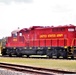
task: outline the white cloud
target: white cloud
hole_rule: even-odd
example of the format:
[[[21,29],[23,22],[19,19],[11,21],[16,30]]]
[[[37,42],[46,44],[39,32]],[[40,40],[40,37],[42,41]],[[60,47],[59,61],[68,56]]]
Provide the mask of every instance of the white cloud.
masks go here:
[[[24,0],[20,0],[22,1],[16,0],[0,0],[0,25],[1,25],[0,30],[0,37],[4,37],[3,36],[5,37],[6,35],[10,35],[10,32],[15,29],[17,29],[17,27],[23,28],[25,27],[29,27],[35,25],[44,25],[42,26],[48,25],[46,26],[51,25],[61,25],[68,24],[72,23],[70,24],[75,24],[76,26],[76,11],[75,6],[76,8],[75,0],[28,0],[33,2],[26,3],[28,2],[24,2]],[[6,4],[2,2],[1,1],[5,1],[3,2],[7,1],[7,4]],[[12,1],[11,2],[11,3],[8,2]],[[18,2],[16,1],[20,1]]]

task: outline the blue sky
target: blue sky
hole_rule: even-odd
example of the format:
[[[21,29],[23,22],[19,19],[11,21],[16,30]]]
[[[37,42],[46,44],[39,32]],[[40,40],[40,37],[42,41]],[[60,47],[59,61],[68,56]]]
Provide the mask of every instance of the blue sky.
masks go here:
[[[18,28],[19,26],[20,30],[22,28],[27,28],[31,26],[50,26],[52,25],[56,26],[60,25],[64,25],[68,24],[66,25],[72,24],[76,25],[76,1],[74,0],[0,0],[0,38],[8,36],[10,36],[11,32],[12,31]]]

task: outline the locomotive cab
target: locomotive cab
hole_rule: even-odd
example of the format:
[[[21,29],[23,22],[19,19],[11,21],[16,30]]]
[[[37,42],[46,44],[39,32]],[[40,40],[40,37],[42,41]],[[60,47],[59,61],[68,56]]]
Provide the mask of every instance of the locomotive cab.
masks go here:
[[[21,56],[21,53],[18,52],[25,46],[24,37],[23,37],[21,32],[18,31],[20,30],[16,30],[12,32],[10,37],[7,37],[5,48],[3,49],[1,53],[3,54],[1,55],[7,55],[11,56],[14,55]]]

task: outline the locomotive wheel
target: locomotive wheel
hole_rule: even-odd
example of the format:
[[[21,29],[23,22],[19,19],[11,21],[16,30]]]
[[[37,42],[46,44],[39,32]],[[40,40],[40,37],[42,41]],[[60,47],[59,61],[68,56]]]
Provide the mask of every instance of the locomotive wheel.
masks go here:
[[[4,54],[6,53],[2,52],[2,56],[6,55]]]
[[[60,57],[58,53],[56,57],[57,57],[57,59]]]
[[[51,51],[53,50],[47,50],[47,58],[52,58],[53,56],[52,57],[52,52]]]
[[[18,57],[22,57],[21,51],[18,49],[16,49],[16,56]]]
[[[64,56],[63,59],[67,59],[67,56]]]
[[[6,56],[6,49],[3,49],[1,53],[3,57],[5,54]]]
[[[19,57],[22,57],[22,54],[19,53],[15,56]]]
[[[71,59],[74,59],[74,56],[71,56]]]
[[[9,57],[12,57],[12,54],[10,52]]]
[[[2,57],[3,56],[6,54],[2,53]]]
[[[49,56],[49,58],[52,58],[52,56]]]
[[[52,58],[53,57],[52,54],[52,52],[49,56],[48,54],[48,58]]]
[[[68,55],[67,57],[67,53],[68,52],[64,51],[63,56],[64,59],[67,59]]]
[[[29,55],[26,55],[27,58],[29,58]]]

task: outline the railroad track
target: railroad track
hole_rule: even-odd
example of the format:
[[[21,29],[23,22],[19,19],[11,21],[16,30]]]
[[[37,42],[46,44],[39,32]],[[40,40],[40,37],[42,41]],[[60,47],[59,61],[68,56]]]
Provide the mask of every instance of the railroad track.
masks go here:
[[[4,68],[9,70],[9,69],[14,71],[18,71],[26,73],[29,73],[37,75],[49,75],[62,74],[76,74],[76,72],[65,71],[52,69],[41,68],[37,67],[28,66],[15,64],[4,63],[0,63],[0,68]]]

